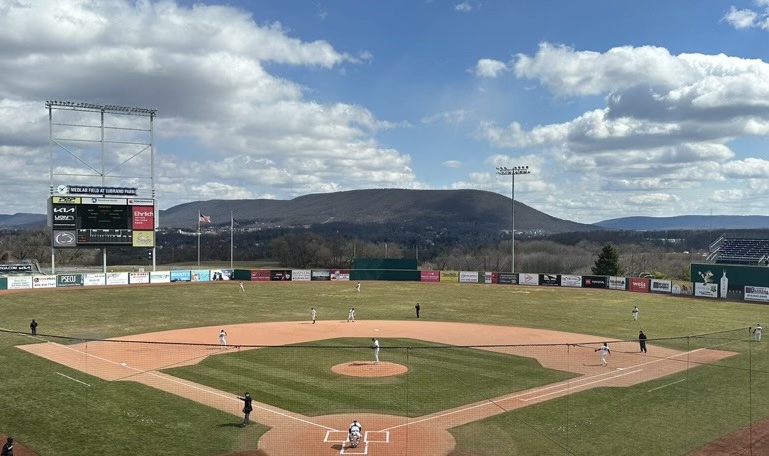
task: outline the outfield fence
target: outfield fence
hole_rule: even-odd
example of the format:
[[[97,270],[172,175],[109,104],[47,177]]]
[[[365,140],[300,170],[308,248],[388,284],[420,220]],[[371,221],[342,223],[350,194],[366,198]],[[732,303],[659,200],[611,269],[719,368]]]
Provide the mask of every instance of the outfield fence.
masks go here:
[[[231,426],[241,422],[243,402],[237,397],[249,392],[255,401],[250,421],[270,427],[263,435],[248,434],[249,444],[273,456],[297,454],[297,446],[312,454],[427,455],[433,454],[586,455],[611,455],[760,454],[757,439],[765,426],[761,421],[769,416],[769,367],[761,342],[756,342],[750,327],[735,330],[662,339],[647,339],[647,352],[642,352],[639,340],[599,340],[568,344],[506,345],[440,345],[412,339],[380,339],[379,363],[368,339],[337,339],[282,346],[222,345],[86,339],[2,331],[0,335],[23,349],[52,361],[58,379],[71,387],[71,394],[56,399],[56,406],[69,408],[78,418],[78,431],[85,436],[100,433],[100,422],[88,422],[87,408],[113,400],[121,381],[134,381],[180,397],[180,402],[192,400],[232,414]],[[364,428],[363,443],[357,448],[349,447],[346,429],[352,418],[360,421]],[[152,404],[144,402],[140,389],[134,399],[133,412],[151,420]],[[738,438],[710,454],[707,444],[739,431]],[[600,352],[605,341],[610,351],[603,366]],[[222,429],[200,429],[214,434]]]

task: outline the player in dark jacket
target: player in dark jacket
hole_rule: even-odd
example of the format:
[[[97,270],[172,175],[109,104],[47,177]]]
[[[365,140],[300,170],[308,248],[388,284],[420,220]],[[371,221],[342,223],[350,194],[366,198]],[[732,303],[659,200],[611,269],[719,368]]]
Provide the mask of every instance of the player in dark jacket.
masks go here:
[[[243,397],[238,396],[238,400],[239,399],[244,402],[243,412],[244,414],[244,419],[240,427],[244,427],[249,424],[249,416],[253,409],[252,406],[252,399],[249,393],[247,391]]]

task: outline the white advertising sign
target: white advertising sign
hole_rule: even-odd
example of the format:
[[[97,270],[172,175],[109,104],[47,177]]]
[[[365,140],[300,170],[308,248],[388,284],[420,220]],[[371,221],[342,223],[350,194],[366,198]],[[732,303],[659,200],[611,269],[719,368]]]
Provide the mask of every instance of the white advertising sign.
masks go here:
[[[295,281],[310,281],[311,279],[311,270],[301,269],[303,270],[292,270],[292,280]]]
[[[56,276],[33,276],[33,288],[56,288]]]
[[[539,274],[520,273],[519,276],[519,285],[539,285]]]
[[[129,282],[132,284],[146,284],[150,283],[150,273],[146,272],[130,272],[129,275]]]
[[[561,275],[561,286],[568,287],[582,287],[582,277],[573,275]]]
[[[472,271],[460,271],[459,274],[459,282],[462,283],[478,283],[478,272]]]
[[[30,276],[8,276],[7,287],[8,290],[29,289],[33,288],[33,278]]]
[[[698,297],[705,297],[718,298],[718,285],[714,283],[695,283],[695,291],[694,295]]]
[[[106,275],[103,273],[93,273],[89,274],[84,274],[83,281],[83,286],[100,286],[106,284]]]

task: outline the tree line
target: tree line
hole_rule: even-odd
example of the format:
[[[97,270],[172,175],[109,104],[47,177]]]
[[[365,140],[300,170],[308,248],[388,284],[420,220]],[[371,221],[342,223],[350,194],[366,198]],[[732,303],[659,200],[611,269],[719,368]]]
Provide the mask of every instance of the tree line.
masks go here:
[[[336,232],[321,234],[304,229],[276,229],[253,232],[235,232],[231,238],[229,232],[205,233],[200,238],[200,261],[228,262],[231,258],[237,262],[268,260],[287,268],[351,268],[354,258],[415,258],[423,270],[510,271],[512,255],[510,239],[487,240],[464,243],[455,238],[445,243],[404,243],[385,239],[361,239]],[[703,260],[706,248],[683,250],[684,242],[668,242],[668,238],[652,237],[649,232],[642,237],[625,232],[617,232],[613,242],[606,242],[606,231],[603,238],[587,233],[563,234],[539,238],[516,236],[515,255],[515,272],[587,275],[591,274],[639,276],[689,280],[689,264]],[[38,261],[42,265],[51,265],[50,230],[0,230],[0,260],[27,259]],[[197,236],[176,232],[157,232],[155,260],[158,265],[195,262],[198,257]],[[56,266],[100,265],[102,261],[101,249],[92,248],[56,249]],[[110,247],[108,251],[109,264],[132,265],[152,265],[152,250],[144,248]],[[702,237],[705,246],[710,242],[710,238]]]

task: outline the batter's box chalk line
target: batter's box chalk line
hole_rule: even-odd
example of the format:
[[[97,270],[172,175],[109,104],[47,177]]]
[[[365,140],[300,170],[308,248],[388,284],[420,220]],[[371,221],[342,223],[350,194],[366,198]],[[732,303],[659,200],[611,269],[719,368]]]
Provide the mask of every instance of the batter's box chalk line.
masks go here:
[[[368,448],[370,443],[379,444],[386,444],[390,443],[390,431],[365,431],[362,440],[362,445],[357,448],[348,447],[348,433],[344,431],[337,431],[327,430],[324,439],[324,443],[337,443],[341,444],[340,454],[357,455],[364,455],[368,454]]]

